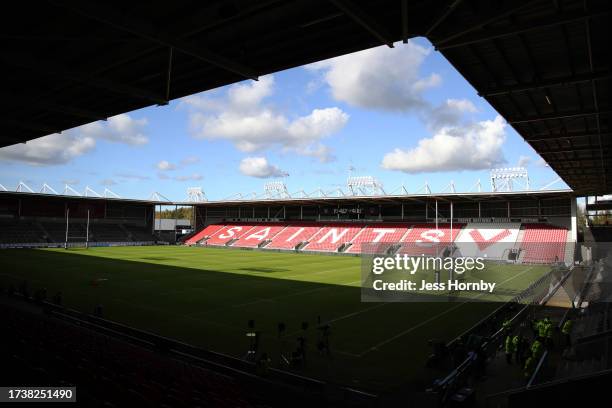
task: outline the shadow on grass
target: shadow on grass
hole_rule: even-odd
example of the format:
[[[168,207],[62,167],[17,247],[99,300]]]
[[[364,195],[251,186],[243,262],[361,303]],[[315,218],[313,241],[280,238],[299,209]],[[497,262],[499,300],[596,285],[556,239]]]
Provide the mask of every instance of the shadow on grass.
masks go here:
[[[268,351],[276,364],[281,354],[289,355],[295,349],[297,336],[308,337],[309,362],[304,373],[373,390],[394,386],[420,375],[429,351],[427,340],[433,338],[450,340],[500,305],[486,303],[467,306],[462,310],[448,314],[443,313],[453,305],[444,303],[410,303],[388,304],[378,307],[360,301],[361,287],[283,279],[275,276],[266,277],[111,258],[69,251],[27,250],[2,250],[0,254],[0,281],[4,287],[11,282],[16,288],[25,279],[32,290],[45,287],[50,296],[61,290],[66,306],[90,313],[96,305],[102,305],[104,317],[151,332],[236,356],[242,356],[248,349],[247,322],[254,319],[256,330],[261,333],[260,351]],[[317,328],[320,318],[322,323],[332,321],[332,359],[318,355],[316,348],[320,332]],[[245,267],[240,270],[269,273],[292,270],[272,267]],[[150,255],[139,259],[161,261],[177,258]],[[241,254],[226,252],[227,266],[231,267],[232,258]],[[278,328],[279,322],[286,323],[286,332],[279,335]],[[308,329],[302,330],[303,321],[308,323]],[[422,328],[419,324],[434,319]]]

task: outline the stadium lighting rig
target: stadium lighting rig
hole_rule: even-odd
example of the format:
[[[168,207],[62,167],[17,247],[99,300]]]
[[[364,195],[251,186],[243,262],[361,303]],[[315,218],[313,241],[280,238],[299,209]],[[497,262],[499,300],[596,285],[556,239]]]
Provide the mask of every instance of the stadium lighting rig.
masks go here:
[[[273,181],[265,184],[264,187],[264,193],[267,198],[291,198],[285,183],[282,181]]]
[[[187,197],[188,197],[187,201],[192,202],[204,202],[208,201],[206,195],[201,187],[191,187],[187,189]]]
[[[347,179],[347,187],[350,192],[352,196],[361,195],[367,196],[370,195],[386,195],[386,192],[384,191],[383,184],[374,177],[370,176],[352,176]]]
[[[490,173],[491,188],[493,192],[510,192],[514,191],[514,184],[517,183],[522,186],[522,189],[527,191],[530,190],[530,183],[527,169],[523,167],[514,167],[512,168],[504,168],[492,169]]]

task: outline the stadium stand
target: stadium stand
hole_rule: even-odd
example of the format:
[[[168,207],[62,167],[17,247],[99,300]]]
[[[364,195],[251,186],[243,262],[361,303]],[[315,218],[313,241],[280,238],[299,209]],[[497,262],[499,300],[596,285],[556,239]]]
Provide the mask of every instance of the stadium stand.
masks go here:
[[[19,221],[12,219],[0,219],[0,243],[12,244],[25,243],[38,243],[45,242],[44,232],[32,221]]]
[[[353,240],[350,246],[346,252],[351,253],[377,253],[379,254],[386,253],[393,245],[398,243],[407,234],[410,229],[407,224],[385,224],[383,225],[370,225],[365,227]]]
[[[313,251],[334,252],[339,250],[342,246],[351,242],[354,237],[364,228],[362,224],[357,226],[344,224],[331,224],[325,226],[309,239],[309,243],[304,246],[301,250],[308,251]]]
[[[315,223],[311,224],[305,223],[300,224],[291,224],[281,232],[274,237],[270,243],[265,247],[272,249],[294,249],[299,244],[307,241],[321,230],[322,226]]]
[[[120,224],[120,227],[127,231],[129,237],[132,241],[137,242],[154,241],[155,237],[152,234],[150,227],[146,226],[133,226],[125,224]]]
[[[210,245],[251,248],[282,249],[297,249],[305,251],[344,252],[353,254],[374,253],[388,253],[398,247],[397,253],[411,255],[433,255],[447,247],[450,242],[455,242],[455,256],[485,257],[495,260],[511,260],[510,253],[514,251],[520,253],[520,260],[529,263],[547,263],[569,259],[566,249],[568,234],[567,229],[542,223],[530,224],[522,224],[515,222],[453,224],[452,238],[450,224],[440,224],[437,230],[432,223],[413,224],[407,223],[374,224],[312,223],[277,223],[214,224],[208,225],[185,241],[186,246],[201,242]]]
[[[34,244],[38,243],[57,244],[66,242],[66,222],[43,220],[23,220],[1,219],[0,224],[0,244]],[[151,233],[150,227],[120,223],[91,223],[89,230],[88,242],[154,242],[157,238]],[[86,222],[69,222],[69,241],[80,241],[85,242],[87,235]]]
[[[520,244],[521,258],[522,262],[529,263],[549,263],[563,261],[565,258],[565,248],[567,240],[567,229],[540,223],[534,224],[523,224],[524,235]]]
[[[437,252],[443,250],[449,243],[454,241],[465,224],[452,224],[452,237],[451,234],[451,224],[439,224],[437,230],[434,224],[417,224],[412,227],[409,233],[406,234],[402,240],[402,246],[397,253],[411,255],[436,255]]]

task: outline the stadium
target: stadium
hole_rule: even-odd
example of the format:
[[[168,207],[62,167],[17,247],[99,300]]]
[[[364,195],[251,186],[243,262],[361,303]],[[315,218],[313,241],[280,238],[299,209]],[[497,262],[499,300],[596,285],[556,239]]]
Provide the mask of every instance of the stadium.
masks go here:
[[[539,401],[567,405],[609,395],[605,387],[612,379],[610,292],[612,249],[608,222],[612,201],[609,80],[612,67],[605,39],[612,7],[606,1],[415,1],[256,1],[151,3],[145,8],[116,3],[53,1],[38,4],[32,21],[24,19],[32,5],[19,4],[7,22],[2,70],[10,80],[2,106],[0,145],[6,147],[128,112],[279,71],[383,45],[425,37],[570,188],[531,188],[523,166],[490,169],[491,191],[458,192],[453,184],[437,193],[426,183],[420,192],[386,192],[374,176],[350,176],[342,186],[331,191],[289,193],[284,181],[267,182],[261,195],[241,194],[210,201],[201,188],[189,188],[187,200],[170,200],[158,192],[145,199],[121,198],[107,187],[101,195],[88,186],[82,194],[65,182],[64,190],[21,182],[12,190],[0,184],[0,309],[4,318],[1,349],[0,403],[59,402],[98,407],[148,406],[177,407],[335,407],[452,406],[515,407]],[[59,49],[48,49],[41,37],[79,37]],[[38,38],[27,50],[18,39],[29,35]],[[130,41],[111,47],[124,34]]]

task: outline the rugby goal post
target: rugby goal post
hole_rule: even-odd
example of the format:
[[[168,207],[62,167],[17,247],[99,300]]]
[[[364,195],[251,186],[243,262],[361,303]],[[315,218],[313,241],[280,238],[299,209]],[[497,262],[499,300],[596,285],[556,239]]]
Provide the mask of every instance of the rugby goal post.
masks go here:
[[[84,236],[80,233],[82,235],[70,235],[71,231],[70,226],[70,208],[67,208],[66,213],[65,238],[64,249],[75,248],[89,248],[89,234],[90,216],[90,212],[88,208],[87,212],[87,216],[86,227]]]

